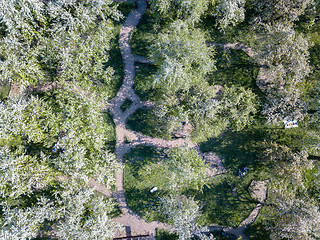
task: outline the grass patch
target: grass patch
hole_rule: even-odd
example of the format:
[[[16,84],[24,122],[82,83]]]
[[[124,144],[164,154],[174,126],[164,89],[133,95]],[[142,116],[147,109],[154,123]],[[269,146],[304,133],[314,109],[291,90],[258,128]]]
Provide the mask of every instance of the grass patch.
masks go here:
[[[125,192],[129,207],[136,213],[148,221],[158,220],[165,221],[164,217],[158,212],[159,198],[169,194],[168,190],[164,181],[166,175],[170,174],[164,166],[163,161],[166,157],[166,152],[160,149],[142,146],[134,149],[125,156]],[[254,176],[249,170],[249,174],[240,179],[231,173],[214,177],[202,192],[191,189],[179,189],[183,195],[189,196],[193,196],[203,204],[202,215],[199,224],[204,225],[217,224],[233,226],[238,226],[240,222],[247,218],[252,210],[256,205],[256,201],[251,198],[247,190],[250,183]],[[234,195],[228,183],[237,188],[237,195]],[[150,193],[150,189],[155,186],[159,187],[157,192]],[[145,171],[152,173],[148,178],[142,177]]]
[[[106,112],[103,112],[104,121],[106,122],[108,126],[106,136],[108,136],[108,138],[106,142],[106,148],[112,152],[114,152],[115,151],[116,141],[115,125],[112,117],[110,113]]]
[[[157,128],[158,123],[157,122],[157,118],[152,112],[152,110],[148,109],[139,109],[127,119],[127,125],[129,129],[133,130],[152,137],[161,138],[169,140],[172,139],[173,135],[167,131],[163,130],[164,129]]]
[[[224,166],[235,173],[240,166],[246,166],[250,168],[250,171],[255,171],[255,177],[259,180],[264,180],[268,175],[268,169],[265,169],[263,162],[260,158],[260,154],[263,149],[263,141],[273,142],[277,142],[278,144],[285,145],[296,151],[305,149],[309,151],[317,144],[317,139],[308,133],[308,128],[301,123],[298,128],[292,129],[286,129],[282,126],[267,125],[264,119],[260,119],[256,118],[254,122],[249,126],[238,132],[232,131],[226,131],[218,137],[210,139],[207,141],[200,144],[202,151],[206,152],[211,151],[215,152],[223,157],[224,161],[223,162]]]
[[[136,63],[136,75],[134,80],[133,87],[134,90],[139,96],[142,100],[147,101],[147,100],[154,101],[157,99],[161,98],[162,94],[162,90],[161,89],[153,88],[151,87],[153,81],[152,76],[156,73],[157,69],[158,68],[154,65],[150,64]]]
[[[7,98],[9,94],[11,88],[10,84],[6,84],[2,86],[0,86],[0,99],[1,101],[5,101]]]
[[[247,190],[252,180],[253,174],[249,172],[249,174],[244,177],[240,178],[231,173],[226,174],[213,177],[211,183],[200,192],[186,192],[186,195],[190,195],[195,196],[195,199],[200,201],[203,205],[200,223],[203,225],[217,224],[237,227],[241,222],[247,218],[257,203],[256,201],[251,198]],[[232,190],[236,187],[236,191]],[[229,183],[233,188],[228,185]]]
[[[131,106],[132,102],[130,99],[125,99],[124,103],[120,106],[120,107],[122,111],[123,112],[124,112]]]
[[[132,149],[125,157],[125,172],[124,174],[125,178],[124,182],[126,198],[129,206],[133,211],[148,221],[159,220],[163,220],[161,216],[157,210],[159,203],[159,197],[163,196],[166,192],[161,189],[153,193],[150,193],[150,189],[155,186],[163,185],[161,176],[164,174],[164,169],[160,168],[162,167],[156,164],[163,160],[164,152],[161,150],[150,147],[143,146]],[[156,174],[153,178],[142,181],[139,178],[139,171],[145,167],[149,165],[150,171],[156,170],[153,168],[157,168]]]
[[[131,2],[123,2],[118,5],[118,10],[120,10],[124,17],[122,20],[118,21],[113,21],[114,26],[113,33],[115,37],[112,39],[110,43],[109,58],[108,62],[105,63],[105,68],[109,67],[113,67],[114,73],[111,83],[108,87],[109,87],[111,92],[110,97],[110,99],[114,97],[121,87],[124,75],[124,69],[122,57],[121,52],[119,46],[119,36],[121,27],[125,20],[128,14],[135,8],[135,4]]]
[[[157,230],[156,233],[156,239],[159,240],[178,240],[179,238],[179,236],[177,235],[161,229],[159,230]]]
[[[265,207],[263,207],[255,222],[251,225],[245,229],[245,235],[251,240],[261,239],[262,240],[267,240],[271,239],[269,237],[270,233],[265,229],[264,220],[264,216],[268,215],[267,214],[268,209]]]
[[[121,28],[120,23],[116,23],[115,26],[114,30],[114,34],[115,38],[112,39],[110,43],[109,58],[108,62],[105,63],[105,68],[110,67],[112,67],[114,71],[114,75],[113,73],[111,84],[107,87],[109,87],[111,92],[110,97],[109,99],[113,98],[119,90],[122,84],[123,79],[124,75],[124,68],[121,54],[118,42],[119,40],[120,26]]]

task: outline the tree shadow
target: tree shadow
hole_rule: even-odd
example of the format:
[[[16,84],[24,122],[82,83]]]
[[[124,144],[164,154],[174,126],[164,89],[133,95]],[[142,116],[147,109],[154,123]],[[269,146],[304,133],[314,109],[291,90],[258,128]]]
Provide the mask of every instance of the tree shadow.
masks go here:
[[[200,222],[205,225],[215,224],[227,226],[233,226],[237,227],[243,220],[247,218],[253,209],[256,205],[256,201],[251,198],[247,190],[247,185],[245,181],[241,181],[236,177],[230,175],[218,176],[212,180],[212,183],[205,187],[203,189],[201,192],[190,190],[184,194],[191,196],[194,196],[196,200],[199,200],[202,205],[202,214]]]

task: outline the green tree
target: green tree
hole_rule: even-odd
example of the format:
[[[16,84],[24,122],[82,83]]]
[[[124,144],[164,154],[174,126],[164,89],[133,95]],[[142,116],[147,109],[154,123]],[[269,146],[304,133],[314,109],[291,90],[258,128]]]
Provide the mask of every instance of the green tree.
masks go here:
[[[311,71],[311,67],[309,65],[309,51],[308,53],[309,45],[308,41],[294,31],[294,30],[281,25],[268,27],[266,29],[266,33],[258,46],[258,54],[257,58],[259,62],[267,67],[264,72],[265,77],[267,81],[258,83],[267,96],[267,102],[264,107],[263,112],[267,117],[269,122],[274,123],[282,121],[286,117],[291,117],[298,120],[303,119],[305,115],[306,105],[300,98],[301,93],[300,86]]]
[[[276,186],[272,186],[268,193],[267,207],[269,211],[266,221],[266,228],[271,231],[270,238],[273,240],[289,239],[306,240],[314,240],[320,238],[320,213],[317,204],[311,199],[308,196],[298,197],[293,193],[287,190],[287,188],[291,188],[290,184],[281,182]]]
[[[150,47],[151,51],[150,59],[154,59],[155,65],[158,66],[158,70],[154,77],[153,87],[162,87],[168,91],[176,91],[182,89],[186,90],[195,84],[200,84],[205,81],[208,74],[215,70],[213,55],[214,53],[212,48],[207,46],[205,35],[200,29],[190,29],[187,24],[180,20],[179,20],[172,23],[169,27],[161,33],[154,44]]]
[[[230,25],[234,26],[240,22],[244,21],[245,17],[245,9],[244,7],[246,0],[220,0],[219,3],[216,8],[216,12],[214,14],[217,18],[217,25],[220,29],[224,30],[225,29]]]
[[[156,119],[154,123],[157,127],[155,128],[162,131],[173,132],[177,130],[181,125],[180,121],[190,122],[195,128],[192,134],[194,141],[205,141],[207,138],[217,136],[223,131],[228,128],[238,131],[251,123],[256,112],[257,105],[256,96],[251,90],[247,90],[241,87],[240,88],[232,87],[230,88],[226,87],[222,88],[218,86],[210,86],[206,83],[195,86],[186,91],[181,91],[174,94],[167,93],[164,98],[156,102],[155,107],[153,110]]]
[[[189,187],[194,189],[201,190],[206,183],[208,182],[208,178],[206,174],[206,166],[203,159],[198,155],[198,152],[192,149],[182,148],[178,148],[169,152],[169,155],[167,161],[168,167],[169,173],[170,171],[169,184],[170,188],[174,189],[179,188],[183,189]]]
[[[214,0],[200,0],[196,1],[180,0],[150,0],[151,7],[155,14],[155,16],[160,15],[162,19],[171,19],[176,20],[180,19],[192,24],[200,21],[202,15],[208,10],[209,4],[214,2]]]
[[[176,196],[171,195],[161,198],[160,209],[161,213],[165,215],[171,226],[173,232],[179,235],[179,239],[184,240],[190,240],[195,238],[203,240],[209,240],[209,239],[213,240],[215,239],[211,234],[209,237],[202,233],[208,230],[204,227],[200,227],[197,222],[201,214],[200,211],[199,202],[194,200],[193,198],[188,198],[184,196]]]
[[[310,4],[314,4],[314,0],[261,0],[263,1],[257,0],[248,0],[248,4],[256,13],[256,21],[259,23],[272,23],[270,24],[279,23],[288,26],[292,26],[294,21],[298,20],[299,16],[303,14],[306,9]]]

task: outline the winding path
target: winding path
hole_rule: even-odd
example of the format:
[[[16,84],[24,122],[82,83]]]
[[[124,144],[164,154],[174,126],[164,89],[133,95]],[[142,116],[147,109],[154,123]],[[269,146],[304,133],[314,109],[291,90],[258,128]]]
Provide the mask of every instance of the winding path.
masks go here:
[[[151,107],[154,105],[150,102],[142,102],[138,95],[134,91],[132,87],[135,74],[135,62],[150,64],[153,62],[142,56],[134,56],[129,45],[130,35],[132,31],[137,25],[142,16],[146,12],[147,4],[145,0],[137,0],[137,9],[130,12],[120,31],[119,44],[124,64],[124,76],[123,83],[115,98],[106,103],[106,108],[112,113],[116,128],[116,133],[117,139],[115,151],[117,159],[123,166],[123,157],[132,148],[139,145],[144,145],[167,148],[172,148],[186,145],[198,151],[199,155],[212,164],[211,168],[216,170],[209,175],[215,175],[227,172],[222,163],[221,159],[213,153],[202,153],[199,147],[192,143],[191,138],[168,141],[161,139],[149,137],[126,128],[126,124],[127,118],[139,108],[144,107]],[[97,190],[107,196],[112,195],[117,201],[123,213],[121,216],[113,220],[125,226],[125,231],[116,233],[116,237],[120,237],[134,235],[142,235],[149,234],[151,239],[155,239],[155,228],[169,228],[169,226],[155,221],[148,223],[137,215],[129,208],[125,198],[124,187],[124,172],[123,169],[116,174],[116,185],[117,191],[113,193],[102,185],[91,179],[89,185],[95,186]],[[238,228],[228,227],[224,227],[227,234],[238,236],[242,236],[243,239],[247,239],[244,233],[245,228],[254,222],[260,211],[266,198],[267,189],[266,182],[258,182],[259,187],[259,202],[249,216],[240,224]],[[241,43],[229,44],[212,44],[225,48],[241,49],[251,57],[255,58],[255,52],[249,47]],[[126,99],[130,99],[132,103],[128,109],[123,112],[120,107]],[[257,79],[262,83],[261,85],[266,82],[262,68]],[[209,226],[209,231],[221,231],[223,226]],[[124,141],[129,138],[130,144]]]
[[[132,114],[139,108],[144,107],[151,107],[154,105],[149,102],[142,102],[138,95],[134,91],[132,87],[135,74],[135,62],[139,62],[149,64],[153,62],[142,56],[133,56],[129,43],[131,31],[136,27],[146,10],[147,4],[145,0],[139,0],[137,3],[137,9],[133,10],[128,16],[120,31],[119,44],[124,64],[124,76],[123,83],[115,98],[106,103],[106,108],[112,113],[116,128],[116,133],[117,139],[115,152],[118,159],[123,166],[123,157],[132,148],[139,145],[146,145],[158,147],[169,148],[177,147],[186,145],[197,150],[200,156],[202,156],[205,160],[210,162],[215,170],[211,175],[221,174],[227,172],[218,156],[213,153],[202,153],[199,147],[192,143],[191,139],[181,139],[169,141],[161,139],[149,137],[134,131],[127,129],[125,125],[128,117]],[[150,234],[150,239],[154,239],[156,228],[169,228],[166,225],[155,221],[148,223],[137,215],[129,208],[125,198],[124,187],[124,173],[123,169],[116,174],[116,185],[117,191],[113,193],[106,189],[100,184],[91,180],[90,185],[95,186],[98,191],[108,196],[112,195],[117,201],[123,213],[121,216],[113,220],[125,226],[126,231],[117,233],[116,237],[120,237],[134,235],[139,235]],[[224,227],[227,234],[231,234],[237,236],[241,236],[246,239],[244,232],[245,228],[254,222],[258,215],[263,205],[267,191],[266,184],[261,183],[260,193],[261,197],[259,202],[248,218],[243,221],[238,228],[228,227]],[[254,58],[255,54],[250,47],[242,44],[216,44],[224,48],[228,47],[245,51],[250,57]],[[132,103],[128,109],[123,112],[120,107],[126,99],[130,99]],[[209,231],[221,230],[223,226],[210,226]],[[125,142],[126,138],[130,140],[130,144]]]

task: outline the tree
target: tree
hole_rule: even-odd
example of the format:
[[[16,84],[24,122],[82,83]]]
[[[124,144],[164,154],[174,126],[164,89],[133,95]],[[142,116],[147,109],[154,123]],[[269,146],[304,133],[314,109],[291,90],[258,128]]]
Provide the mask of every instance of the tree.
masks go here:
[[[206,45],[206,39],[204,33],[199,29],[190,29],[187,24],[180,20],[177,20],[171,24],[168,28],[161,33],[154,44],[150,47],[151,53],[150,58],[154,60],[156,66],[158,66],[158,70],[154,77],[153,87],[160,87],[173,92],[181,89],[185,90],[196,84],[200,84],[205,81],[208,74],[215,70],[213,55],[214,53],[212,49]]]
[[[284,180],[293,183],[293,189],[296,190],[299,188],[304,190],[305,188],[303,181],[303,172],[308,169],[312,169],[313,165],[312,161],[308,160],[308,156],[307,152],[303,151],[299,152],[293,152],[289,147],[277,144],[278,143],[269,143],[265,142],[264,147],[265,149],[262,156],[264,160],[266,165],[270,168],[272,175],[279,180],[284,181]]]
[[[299,16],[303,14],[305,10],[309,5],[314,4],[314,0],[262,0],[264,1],[256,0],[248,0],[248,2],[251,7],[256,13],[256,20],[259,24],[260,22],[265,23],[272,23],[270,24],[279,23],[288,26],[292,26],[294,21],[298,20]]]
[[[1,204],[3,208],[2,211],[3,212],[2,216],[3,218],[0,224],[1,229],[0,234],[0,239],[13,240],[19,239],[21,240],[25,240],[37,237],[42,226],[46,220],[51,221],[55,220],[59,215],[59,211],[54,207],[53,202],[48,199],[44,197],[38,199],[37,205],[23,209],[18,207],[10,208],[3,203]]]
[[[106,124],[104,117],[101,111],[103,103],[96,100],[95,96],[89,95],[83,92],[78,92],[71,88],[58,90],[50,94],[55,95],[48,99],[48,104],[56,106],[55,112],[57,120],[54,124],[56,142],[51,148],[55,148],[54,158],[51,158],[51,162],[55,169],[65,174],[77,174],[89,177],[93,177],[110,188],[114,185],[115,181],[114,173],[119,167],[114,155],[107,150],[105,145],[113,129],[110,125]]]
[[[57,199],[58,202],[61,207],[60,211],[63,212],[54,232],[59,238],[72,240],[81,239],[85,239],[92,240],[97,239],[106,240],[111,239],[114,235],[114,231],[118,228],[120,228],[119,224],[110,221],[110,215],[114,208],[114,204],[111,199],[104,199],[104,197],[94,194],[94,190],[81,183],[80,184],[71,179],[71,180],[62,183],[64,189],[61,193],[61,198]]]
[[[170,171],[169,184],[170,188],[175,189],[179,188],[183,189],[189,187],[194,189],[201,190],[206,182],[207,184],[208,179],[205,172],[206,170],[206,166],[203,159],[198,155],[198,152],[192,149],[188,149],[184,147],[185,148],[178,148],[173,150],[169,152],[169,155],[167,161],[168,167],[169,173]]]
[[[211,86],[205,82],[200,85],[197,85],[192,87],[186,91],[181,91],[174,94],[168,93],[161,100],[157,101],[153,110],[155,117],[156,115],[155,121],[156,129],[160,129],[162,131],[174,132],[180,125],[181,127],[180,121],[190,122],[195,128],[192,134],[194,140],[199,141],[203,141],[210,137],[218,136],[222,131],[228,128],[238,131],[250,124],[256,111],[257,106],[256,97],[252,91],[248,89],[233,87],[228,88],[228,87]]]
[[[11,1],[1,0],[0,3],[0,21],[5,24],[6,28],[6,33],[14,38],[22,39],[25,41],[29,42],[33,40],[33,38],[41,39],[42,30],[44,30],[40,27],[47,24],[47,20],[43,1],[39,0],[25,0]]]
[[[223,30],[227,28],[230,24],[234,26],[238,23],[243,21],[245,18],[245,11],[244,7],[246,0],[221,0],[223,1],[219,1],[219,3],[216,8],[216,12],[214,14],[217,18],[217,24],[219,28]]]
[[[137,173],[141,181],[157,182],[157,188],[170,192],[182,192],[188,189],[192,189],[201,191],[203,187],[209,181],[208,176],[206,172],[206,166],[205,162],[198,154],[196,150],[185,147],[181,147],[174,149],[170,150],[169,149],[162,161],[155,163],[150,163],[143,166]],[[158,181],[160,176],[162,181]]]
[[[52,234],[62,239],[87,239],[91,240],[98,239],[112,239],[115,229],[120,228],[119,224],[110,221],[110,216],[114,208],[114,203],[109,199],[105,199],[94,194],[94,189],[88,187],[87,182],[79,179],[72,179],[62,180],[54,193],[49,198],[43,197],[38,198],[36,202],[31,207],[27,207],[19,201],[18,206],[9,206],[13,203],[2,202],[3,212],[3,218],[0,224],[1,229],[0,234],[1,239],[18,239],[25,240],[41,236],[46,238],[48,234]],[[51,226],[53,230],[49,232]]]
[[[300,35],[296,34],[294,30],[281,25],[275,26],[267,26],[266,31],[267,37],[264,36],[258,47],[257,61],[267,67],[263,73],[267,79],[265,82],[259,82],[260,88],[267,94],[267,101],[262,112],[267,116],[268,122],[273,123],[281,121],[286,117],[291,117],[297,120],[301,120],[304,118],[306,107],[304,103],[300,99],[300,94],[299,85],[305,81],[305,79],[311,71],[308,58],[309,54],[308,50],[309,46],[308,41]]]
[[[207,232],[207,229],[204,227],[200,227],[197,223],[197,221],[200,216],[200,210],[199,203],[192,198],[188,198],[179,196],[170,195],[165,197],[161,198],[161,206],[160,204],[161,213],[165,215],[172,227],[172,231],[179,235],[179,239],[184,240],[190,240],[196,238],[203,240],[210,240],[208,239],[215,240],[211,234],[208,238],[203,232]]]
[[[171,19],[176,20],[180,19],[186,21],[192,25],[195,23],[200,21],[202,15],[205,13],[209,6],[210,2],[215,2],[212,0],[200,0],[196,1],[180,0],[151,0],[150,2],[151,8],[154,12],[155,17],[160,15],[162,19]]]
[[[266,204],[267,210],[264,211],[266,228],[271,231],[270,239],[317,239],[320,228],[320,212],[314,200],[308,196],[308,192],[305,183],[304,174],[306,170],[310,170],[313,166],[312,161],[309,160],[306,152],[293,152],[290,148],[274,143],[266,144],[265,143],[264,159],[268,167],[270,167],[270,172],[273,177],[271,184],[269,185],[268,198]]]
[[[110,85],[113,70],[104,66],[108,59],[109,43],[113,36],[112,32],[113,26],[111,19],[119,20],[122,16],[120,12],[116,10],[116,5],[112,5],[112,1],[106,0],[82,1],[67,1],[63,0],[55,1],[39,1],[19,0],[17,1],[2,1],[0,12],[1,17],[0,23],[4,25],[5,32],[0,39],[0,49],[2,53],[0,60],[0,80],[5,83],[16,81],[24,88],[30,85],[41,84],[53,81],[70,82],[90,91],[96,91],[103,92],[104,97],[109,97],[110,93],[109,89],[102,85]]]
[[[41,152],[40,157],[34,156],[26,155],[24,149],[21,149],[11,152],[7,146],[3,146],[5,147],[0,147],[0,196],[5,199],[16,199],[23,195],[31,194],[35,191],[41,189],[50,185],[54,181],[56,173],[47,165],[48,158]]]
[[[319,208],[313,200],[306,196],[302,198],[295,196],[295,194],[287,190],[287,188],[291,188],[291,186],[282,182],[276,186],[271,187],[268,193],[267,207],[270,212],[267,217],[266,222],[267,229],[271,231],[270,238],[273,240],[290,239],[313,240],[319,238],[320,226],[320,215]]]

